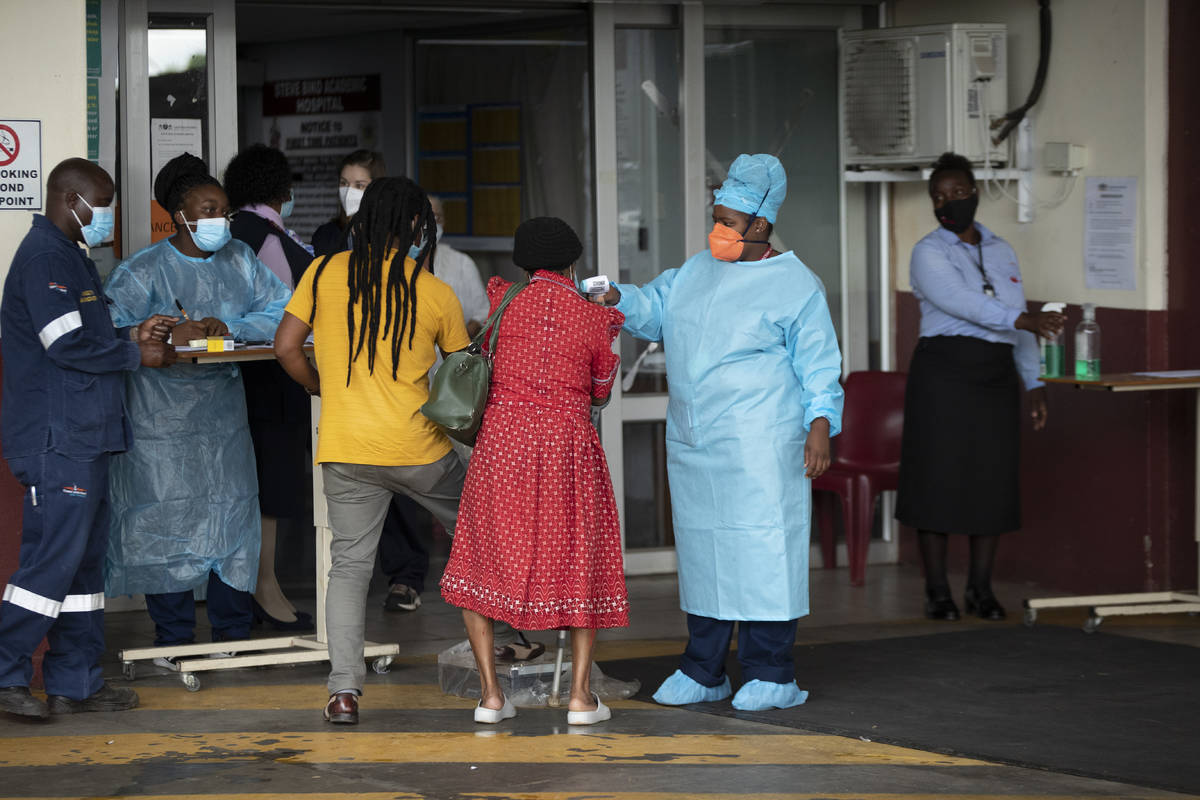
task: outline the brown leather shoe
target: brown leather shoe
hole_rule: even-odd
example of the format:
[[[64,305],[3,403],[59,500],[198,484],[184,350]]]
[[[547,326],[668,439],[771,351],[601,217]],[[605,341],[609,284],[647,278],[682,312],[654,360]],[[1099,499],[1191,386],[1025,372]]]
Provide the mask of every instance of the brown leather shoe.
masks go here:
[[[324,710],[324,719],[330,723],[339,724],[358,724],[358,709],[357,696],[352,692],[340,692],[331,696]]]

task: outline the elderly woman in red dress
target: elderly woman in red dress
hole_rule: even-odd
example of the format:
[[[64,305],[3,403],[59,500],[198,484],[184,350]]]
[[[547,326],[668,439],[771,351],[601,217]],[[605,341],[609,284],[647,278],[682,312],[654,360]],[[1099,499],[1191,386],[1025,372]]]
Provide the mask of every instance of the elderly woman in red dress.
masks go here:
[[[501,620],[520,630],[571,629],[573,661],[568,724],[590,724],[608,719],[612,712],[592,693],[589,680],[596,629],[629,624],[617,511],[605,455],[590,420],[590,406],[602,404],[609,395],[620,359],[610,348],[625,318],[620,312],[591,303],[575,289],[574,266],[583,248],[572,228],[558,218],[535,218],[522,223],[514,237],[513,263],[529,272],[529,284],[509,303],[500,322],[490,394],[465,482],[451,555],[441,582],[442,596],[461,609],[481,678],[482,697],[475,711],[475,722],[496,723],[516,715],[515,709],[501,691],[495,671],[491,620]],[[486,287],[493,311],[511,284],[494,276]]]

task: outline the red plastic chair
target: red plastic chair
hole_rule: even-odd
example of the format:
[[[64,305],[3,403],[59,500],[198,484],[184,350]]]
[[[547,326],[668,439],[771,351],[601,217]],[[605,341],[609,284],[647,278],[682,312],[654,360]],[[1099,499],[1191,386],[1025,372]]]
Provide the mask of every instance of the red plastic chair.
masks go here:
[[[906,374],[897,372],[863,371],[850,374],[846,379],[842,431],[833,441],[835,450],[830,470],[812,482],[812,490],[836,493],[841,500],[852,586],[863,586],[870,537],[873,525],[875,501],[882,491],[897,489],[899,470]],[[826,569],[837,566],[831,502],[813,502],[820,524],[823,561]]]

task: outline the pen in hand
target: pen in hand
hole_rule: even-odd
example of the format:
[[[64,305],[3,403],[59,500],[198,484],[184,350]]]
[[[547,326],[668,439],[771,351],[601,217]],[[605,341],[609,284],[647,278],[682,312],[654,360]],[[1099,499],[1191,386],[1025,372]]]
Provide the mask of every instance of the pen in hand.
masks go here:
[[[179,298],[175,298],[174,302],[176,306],[185,320],[191,321],[190,317],[178,299]]]

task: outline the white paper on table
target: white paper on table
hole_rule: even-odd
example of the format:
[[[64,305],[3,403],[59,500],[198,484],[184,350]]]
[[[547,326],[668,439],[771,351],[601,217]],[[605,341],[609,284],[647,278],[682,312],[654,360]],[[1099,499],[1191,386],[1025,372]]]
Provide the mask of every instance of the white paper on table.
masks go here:
[[[1088,177],[1086,181],[1084,263],[1086,288],[1093,289],[1136,290],[1137,178],[1118,178]]]

